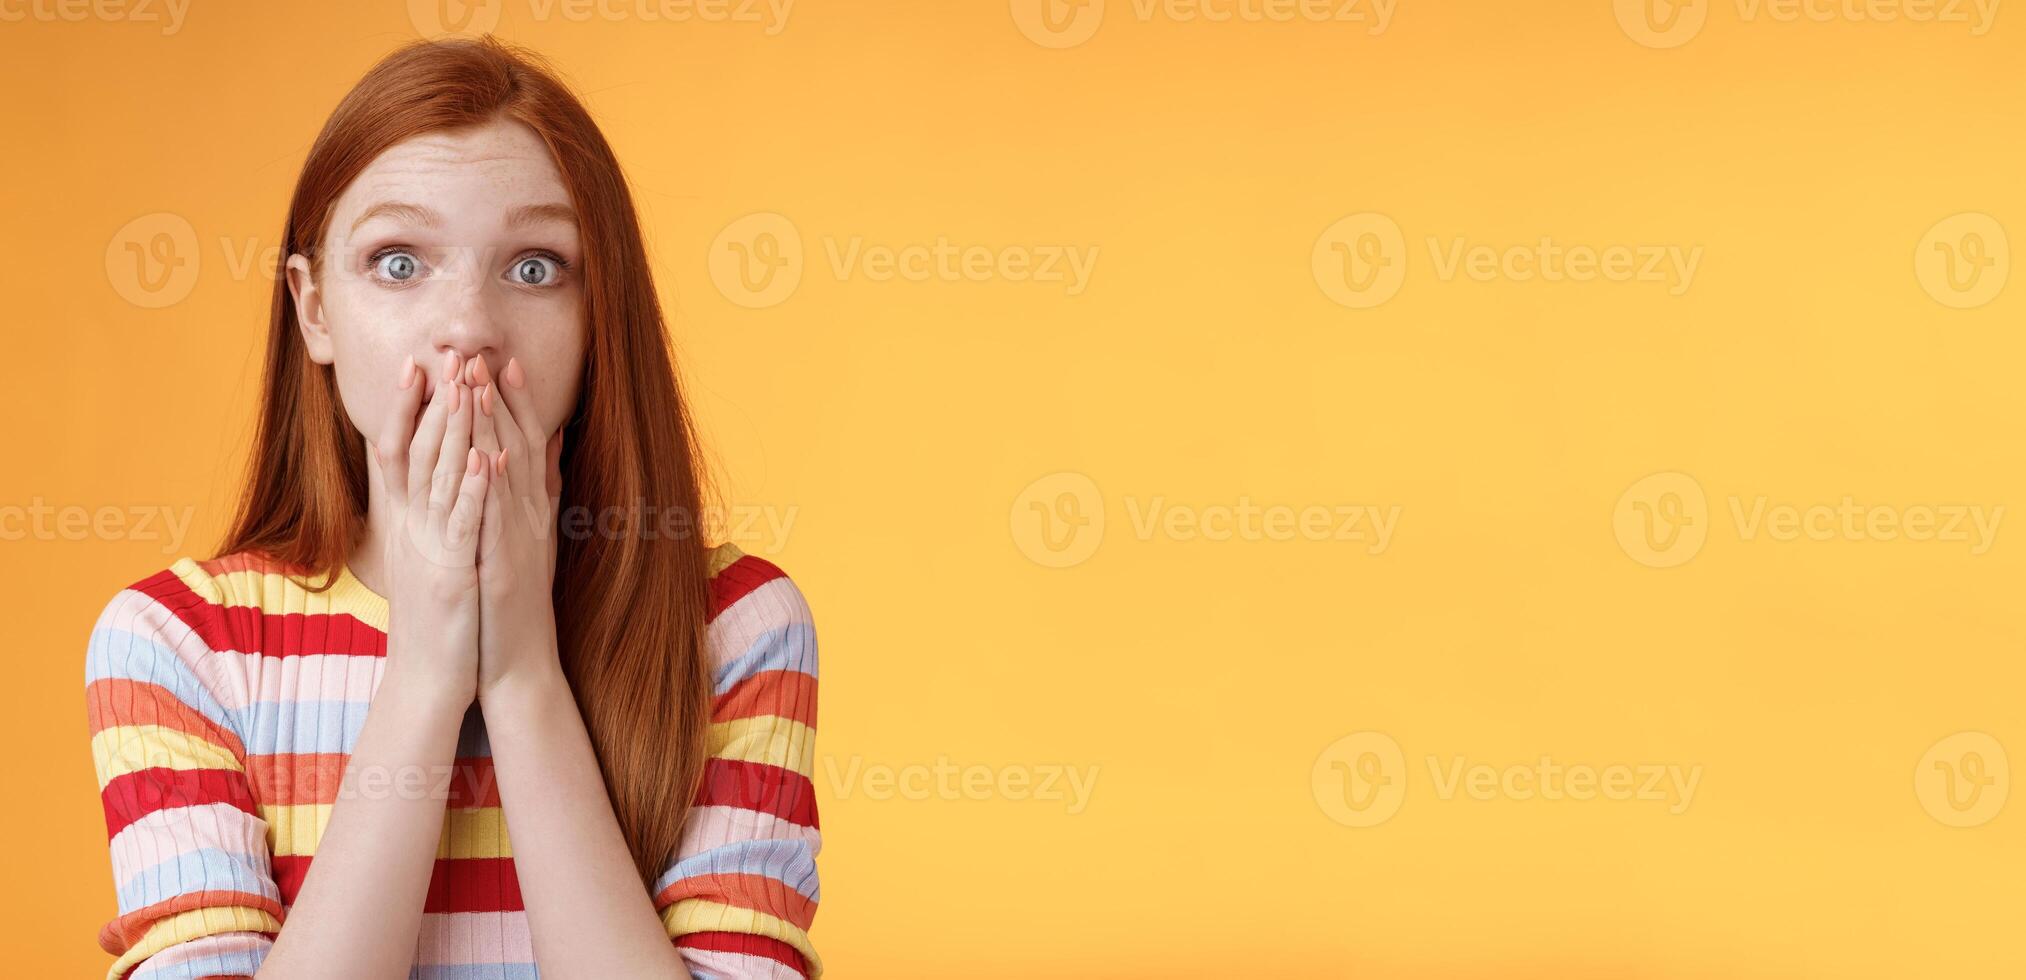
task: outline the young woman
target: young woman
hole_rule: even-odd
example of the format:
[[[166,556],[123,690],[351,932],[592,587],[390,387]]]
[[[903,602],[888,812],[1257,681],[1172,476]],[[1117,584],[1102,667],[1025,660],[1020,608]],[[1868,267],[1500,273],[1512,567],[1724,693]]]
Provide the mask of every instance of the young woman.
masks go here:
[[[818,977],[822,967],[806,935],[818,899],[812,767],[817,652],[809,609],[775,565],[701,538],[699,465],[636,217],[619,165],[583,106],[536,57],[486,39],[416,43],[381,61],[339,104],[309,153],[285,223],[286,274],[274,293],[259,427],[240,513],[214,558],[185,558],[117,593],[100,616],[88,645],[87,700],[119,906],[99,940],[115,956],[108,978],[680,978]]]

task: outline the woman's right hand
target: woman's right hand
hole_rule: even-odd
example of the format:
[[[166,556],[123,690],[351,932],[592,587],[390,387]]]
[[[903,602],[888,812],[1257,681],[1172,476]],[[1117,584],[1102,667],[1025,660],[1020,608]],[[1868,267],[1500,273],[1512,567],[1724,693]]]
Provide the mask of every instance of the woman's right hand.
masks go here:
[[[457,353],[447,350],[434,371],[404,360],[397,398],[375,451],[391,509],[383,549],[389,608],[387,681],[418,688],[453,705],[466,705],[475,697],[478,673],[479,587],[476,562],[482,511],[493,467],[472,444],[473,418],[477,409],[474,389],[463,383],[464,365]],[[432,397],[417,416],[425,391]]]

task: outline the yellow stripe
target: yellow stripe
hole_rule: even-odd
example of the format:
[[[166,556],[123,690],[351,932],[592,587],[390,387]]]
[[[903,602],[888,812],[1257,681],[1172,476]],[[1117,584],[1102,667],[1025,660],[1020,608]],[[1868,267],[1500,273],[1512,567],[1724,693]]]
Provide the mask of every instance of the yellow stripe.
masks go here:
[[[725,542],[715,547],[709,552],[708,569],[708,575],[714,578],[724,569],[744,555],[743,551],[730,542]]]
[[[161,919],[148,929],[141,938],[112,964],[107,975],[108,980],[117,980],[142,961],[171,946],[201,938],[229,932],[279,932],[281,927],[276,919],[264,911],[242,906],[216,906],[193,909]]]
[[[353,578],[340,569],[334,588],[314,594],[308,588],[322,586],[330,573],[318,573],[292,578],[279,572],[251,568],[209,575],[194,560],[185,558],[171,566],[176,575],[194,593],[223,608],[252,608],[266,615],[304,614],[309,615],[348,614],[385,633],[387,626],[386,610]]]
[[[761,715],[710,725],[707,750],[711,756],[739,761],[768,764],[790,769],[805,776],[813,775],[814,731],[799,721],[776,715]]]
[[[809,980],[817,980],[822,974],[823,966],[806,932],[783,919],[755,910],[697,898],[679,901],[662,912],[661,917],[671,939],[691,933],[716,931],[759,935],[785,942],[797,949],[805,958],[810,969]]]
[[[446,809],[436,858],[511,858],[512,854],[503,811],[498,806],[471,809]],[[269,827],[268,839],[271,850],[277,856],[312,856],[328,825],[335,804],[295,804],[291,805],[263,805],[259,808]]]
[[[164,767],[179,770],[213,769],[243,771],[240,764],[230,751],[210,741],[178,729],[159,724],[114,726],[102,730],[91,739],[91,748],[102,791],[114,778],[128,773],[154,767]]]

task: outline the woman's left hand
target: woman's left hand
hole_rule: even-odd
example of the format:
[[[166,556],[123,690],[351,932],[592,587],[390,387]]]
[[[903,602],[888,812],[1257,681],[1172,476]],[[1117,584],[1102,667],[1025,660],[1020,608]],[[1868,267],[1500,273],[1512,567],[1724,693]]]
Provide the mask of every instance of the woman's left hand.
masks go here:
[[[480,410],[473,418],[473,443],[493,461],[492,483],[486,496],[478,545],[479,611],[479,701],[498,689],[503,681],[560,676],[552,586],[557,553],[558,513],[562,482],[559,468],[562,432],[549,433],[536,411],[523,366],[511,359],[495,380],[481,358],[473,357],[468,372]]]

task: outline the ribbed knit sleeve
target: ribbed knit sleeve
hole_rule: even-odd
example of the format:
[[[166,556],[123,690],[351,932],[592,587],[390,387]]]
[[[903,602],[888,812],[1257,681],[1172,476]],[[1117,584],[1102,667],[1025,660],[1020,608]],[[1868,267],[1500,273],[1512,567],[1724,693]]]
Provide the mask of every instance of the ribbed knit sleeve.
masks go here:
[[[115,957],[107,980],[254,976],[281,926],[282,902],[271,872],[266,822],[260,817],[247,773],[247,752],[233,701],[218,694],[230,688],[231,656],[218,654],[171,609],[147,592],[147,581],[117,593],[101,612],[89,637],[85,681],[90,744],[105,816],[118,912],[100,931],[99,945]]]
[[[692,972],[701,980],[797,980],[820,977],[823,967],[807,935],[820,897],[815,859],[821,846],[813,779],[817,662],[816,640],[810,611],[798,589],[776,566],[752,556],[740,556],[719,572],[713,584],[716,613],[710,628],[715,673],[713,720],[704,782],[686,828],[679,854],[657,881],[654,904]]]

